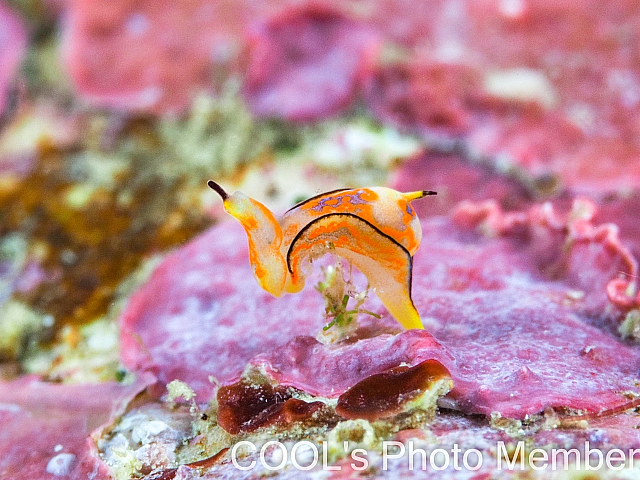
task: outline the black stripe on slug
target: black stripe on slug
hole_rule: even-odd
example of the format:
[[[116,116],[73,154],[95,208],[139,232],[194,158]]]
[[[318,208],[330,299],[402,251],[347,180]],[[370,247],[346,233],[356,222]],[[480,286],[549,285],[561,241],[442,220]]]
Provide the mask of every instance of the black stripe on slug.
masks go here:
[[[285,214],[307,203],[327,195],[330,195],[335,193],[342,192],[350,190],[354,190],[350,188],[341,188],[343,189],[338,189],[322,193],[314,196],[310,198],[298,203],[285,212]]]

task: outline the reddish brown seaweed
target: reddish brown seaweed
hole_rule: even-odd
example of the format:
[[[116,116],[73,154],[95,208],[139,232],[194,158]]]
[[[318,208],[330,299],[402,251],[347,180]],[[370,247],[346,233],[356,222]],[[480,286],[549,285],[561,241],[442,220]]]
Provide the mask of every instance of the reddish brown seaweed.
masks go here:
[[[373,375],[359,382],[344,393],[339,397],[336,412],[343,417],[350,419],[362,418],[370,421],[395,415],[401,411],[404,404],[416,398],[436,382],[450,376],[449,371],[439,362],[435,360],[427,360],[413,367],[401,366],[379,374]]]
[[[268,384],[255,384],[243,380],[234,384],[221,387],[218,391],[217,397],[218,403],[218,422],[220,426],[230,433],[250,432],[269,425],[282,425],[304,420],[324,405],[322,402],[312,402],[308,403],[298,399],[292,398],[290,390],[285,387]]]

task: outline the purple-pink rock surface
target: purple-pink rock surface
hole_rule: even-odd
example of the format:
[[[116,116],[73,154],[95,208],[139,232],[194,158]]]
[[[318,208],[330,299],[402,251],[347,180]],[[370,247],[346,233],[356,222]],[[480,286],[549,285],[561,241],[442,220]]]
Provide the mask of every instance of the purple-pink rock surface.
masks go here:
[[[63,50],[68,70],[79,95],[94,105],[125,111],[163,113],[179,113],[185,110],[198,90],[210,88],[217,68],[227,65],[237,57],[244,28],[251,18],[269,7],[260,2],[256,3],[225,1],[169,2],[118,0],[73,0],[68,3],[67,17],[64,27],[64,41]]]
[[[336,113],[352,102],[364,78],[368,77],[380,43],[374,30],[336,11],[325,8],[311,7],[279,14],[268,21],[254,27],[249,39],[249,57],[244,86],[244,94],[253,113],[262,117],[278,117],[293,121],[313,120]]]
[[[167,258],[129,304],[122,318],[122,357],[128,368],[154,371],[163,382],[179,379],[187,381],[205,401],[214,389],[209,376],[224,384],[236,381],[249,363],[259,366],[281,384],[293,386],[314,395],[336,397],[364,378],[402,364],[414,365],[431,358],[441,361],[450,371],[456,387],[449,396],[463,412],[521,418],[554,407],[596,412],[628,403],[624,392],[636,391],[637,372],[640,367],[640,351],[620,340],[614,328],[624,309],[636,301],[622,296],[618,272],[631,268],[629,253],[609,226],[592,226],[593,204],[586,200],[577,200],[570,214],[555,214],[551,205],[536,204],[524,211],[504,213],[494,203],[462,203],[450,217],[436,217],[423,221],[423,245],[414,258],[413,298],[425,325],[426,331],[402,331],[374,297],[366,307],[384,316],[381,320],[367,318],[351,342],[326,346],[313,338],[324,323],[320,297],[310,284],[304,292],[276,299],[261,291],[252,278],[243,229],[226,221]]]
[[[234,222],[227,221],[218,228],[210,230],[166,258],[147,283],[133,296],[121,318],[121,357],[126,366],[137,371],[152,369],[164,383],[178,378],[186,382],[198,393],[198,400],[204,401],[210,397],[215,386],[210,377],[221,383],[232,383],[238,379],[251,358],[258,353],[279,348],[297,335],[312,335],[323,326],[322,316],[308,313],[323,311],[323,301],[319,295],[286,296],[278,300],[266,292],[254,281],[248,261],[247,241],[243,228]]]
[[[69,385],[46,383],[34,376],[26,376],[13,381],[0,381],[0,478],[22,480],[60,478],[81,479],[91,478],[102,479],[109,478],[109,469],[99,458],[95,440],[89,436],[93,433],[99,435],[103,427],[112,423],[116,415],[121,414],[128,403],[154,379],[148,375],[142,375],[134,385],[125,386],[112,382],[90,385]]]
[[[79,94],[94,104],[129,111],[162,113],[183,111],[198,90],[211,88],[217,79],[231,71],[244,74],[244,93],[252,110],[259,116],[276,116],[292,120],[316,120],[336,112],[353,102],[363,83],[365,102],[381,120],[449,140],[463,141],[469,152],[504,168],[516,168],[544,193],[566,187],[575,192],[597,194],[634,188],[640,185],[639,148],[634,140],[640,106],[640,59],[634,46],[639,40],[640,11],[636,2],[617,0],[604,7],[598,0],[582,2],[474,0],[470,2],[430,0],[411,2],[377,0],[363,8],[356,2],[238,2],[202,0],[190,3],[74,0],[68,4],[68,18],[64,25],[64,51],[69,72]],[[379,45],[387,46],[376,56]]]
[[[366,101],[378,118],[446,140],[461,140],[473,157],[487,159],[504,170],[513,169],[523,172],[545,192],[560,187],[584,194],[599,194],[636,188],[640,183],[639,149],[634,137],[640,105],[640,75],[638,51],[631,47],[639,38],[640,10],[636,2],[622,0],[613,2],[605,9],[597,0],[583,2],[474,0],[469,2],[416,2],[414,14],[405,11],[401,22],[388,21],[400,34],[387,33],[411,49],[411,54],[395,62],[381,63],[367,82]],[[397,19],[405,7],[401,2],[384,2],[387,19]],[[382,15],[373,20],[383,29]]]

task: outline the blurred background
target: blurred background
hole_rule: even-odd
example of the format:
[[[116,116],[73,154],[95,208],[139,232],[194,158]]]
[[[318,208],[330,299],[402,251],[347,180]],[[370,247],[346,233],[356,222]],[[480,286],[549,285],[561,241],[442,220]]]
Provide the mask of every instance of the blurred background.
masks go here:
[[[531,201],[552,200],[560,209],[578,195],[589,196],[601,205],[598,221],[615,221],[636,256],[640,253],[640,197],[640,4],[630,0],[365,0],[317,1],[194,0],[0,0],[0,379],[34,371],[53,381],[89,381],[119,378],[117,316],[128,295],[145,279],[161,255],[203,232],[223,215],[218,197],[205,186],[210,177],[230,190],[238,188],[280,213],[299,200],[343,186],[390,185],[400,188],[438,190],[438,199],[418,205],[420,215],[445,214],[460,199],[496,199],[508,211]],[[510,182],[520,194],[507,193],[500,182]]]

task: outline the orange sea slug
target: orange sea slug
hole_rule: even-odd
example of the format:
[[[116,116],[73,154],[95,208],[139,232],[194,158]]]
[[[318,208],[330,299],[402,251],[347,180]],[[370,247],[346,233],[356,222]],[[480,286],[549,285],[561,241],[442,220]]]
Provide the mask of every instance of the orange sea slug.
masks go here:
[[[424,328],[411,298],[412,256],[419,246],[422,235],[420,223],[410,202],[436,192],[422,191],[403,193],[384,187],[378,187],[336,190],[318,195],[296,205],[278,219],[262,204],[237,191],[230,195],[214,182],[209,180],[208,185],[222,197],[225,210],[242,224],[248,236],[251,266],[257,281],[266,291],[277,297],[284,292],[295,293],[303,289],[309,269],[303,267],[330,251],[347,260],[364,274],[386,308],[401,325],[407,329]]]

